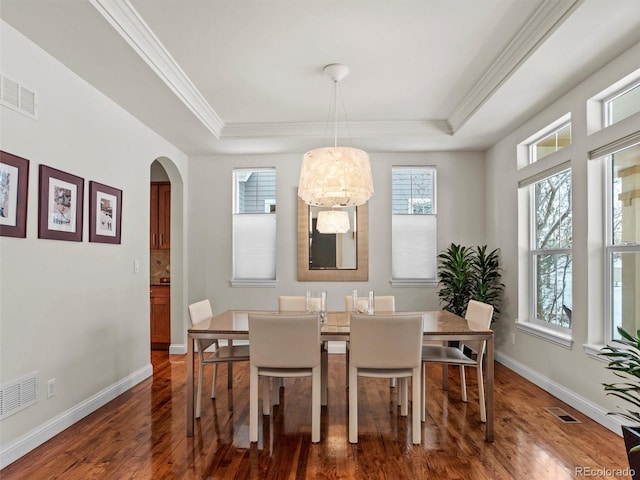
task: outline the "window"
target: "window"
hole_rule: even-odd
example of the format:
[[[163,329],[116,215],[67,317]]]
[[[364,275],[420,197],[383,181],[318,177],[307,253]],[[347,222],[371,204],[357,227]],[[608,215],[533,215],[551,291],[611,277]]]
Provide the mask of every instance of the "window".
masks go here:
[[[232,286],[254,286],[274,283],[276,276],[276,174],[275,169],[236,169],[233,173],[233,275]]]
[[[529,144],[529,162],[532,163],[537,161],[571,144],[571,122],[566,122],[549,132],[545,133]]]
[[[534,183],[531,187],[531,217],[530,278],[531,294],[530,312],[532,321],[554,328],[567,329],[571,328],[572,294],[572,212],[571,189],[571,170],[563,170]]]
[[[436,283],[437,252],[436,233],[436,169],[432,166],[392,166],[392,285],[396,286],[421,284],[431,285]]]
[[[605,159],[605,190],[607,198],[605,216],[605,257],[606,324],[605,343],[620,337],[616,328],[621,325],[628,331],[634,332],[640,329],[640,143],[612,154]]]
[[[605,126],[611,125],[640,111],[640,81],[629,85],[610,96],[603,101],[604,121]]]

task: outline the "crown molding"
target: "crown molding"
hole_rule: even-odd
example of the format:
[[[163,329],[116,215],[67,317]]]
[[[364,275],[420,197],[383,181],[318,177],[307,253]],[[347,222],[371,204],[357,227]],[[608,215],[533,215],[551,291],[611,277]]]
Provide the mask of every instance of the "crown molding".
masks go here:
[[[343,132],[342,137],[346,135],[361,138],[384,136],[426,135],[451,135],[450,125],[444,120],[425,120],[423,121],[387,121],[339,123],[337,132]],[[227,124],[222,131],[222,138],[232,138],[245,137],[249,138],[262,137],[325,137],[329,136],[326,123],[318,122],[295,123],[288,122],[284,123],[249,123]]]
[[[545,0],[527,21],[497,58],[479,79],[472,88],[454,110],[448,120],[452,133],[457,132],[464,124],[496,91],[542,44],[585,0]]]
[[[127,0],[90,0],[90,2],[98,11],[150,67],[156,74],[216,138],[220,138],[224,123],[198,90],[134,8]]]

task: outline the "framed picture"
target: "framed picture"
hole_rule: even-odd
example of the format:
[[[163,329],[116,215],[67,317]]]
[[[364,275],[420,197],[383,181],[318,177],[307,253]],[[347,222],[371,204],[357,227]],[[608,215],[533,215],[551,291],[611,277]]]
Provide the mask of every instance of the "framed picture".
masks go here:
[[[29,160],[1,151],[0,150],[0,236],[5,236],[25,238],[26,234],[27,206],[28,190]]]
[[[39,192],[39,210],[38,237],[45,239],[76,241],[82,241],[83,219],[84,179],[44,165],[40,165]]]
[[[121,244],[121,223],[122,201],[122,191],[90,180],[89,185],[89,242]]]

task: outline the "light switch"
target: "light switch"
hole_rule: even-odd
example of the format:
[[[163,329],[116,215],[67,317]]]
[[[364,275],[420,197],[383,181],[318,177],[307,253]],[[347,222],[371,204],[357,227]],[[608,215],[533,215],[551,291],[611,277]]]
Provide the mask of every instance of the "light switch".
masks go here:
[[[138,274],[140,271],[140,261],[138,260],[134,260],[134,274]]]

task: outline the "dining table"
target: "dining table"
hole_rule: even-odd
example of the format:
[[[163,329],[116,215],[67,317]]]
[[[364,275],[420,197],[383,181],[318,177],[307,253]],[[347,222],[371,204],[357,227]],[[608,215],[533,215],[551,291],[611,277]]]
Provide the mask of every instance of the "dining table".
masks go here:
[[[444,310],[435,311],[412,311],[385,313],[385,315],[423,314],[423,340],[448,342],[470,340],[486,340],[485,367],[485,389],[486,411],[485,438],[490,442],[494,442],[494,332],[490,328],[480,329],[474,327],[464,318]],[[241,340],[249,340],[248,321],[249,314],[272,314],[278,312],[266,310],[227,310],[192,326],[188,331],[187,366],[187,436],[193,436],[195,419],[194,349],[196,339]],[[328,312],[321,324],[321,341],[349,341],[350,329],[350,312]]]

